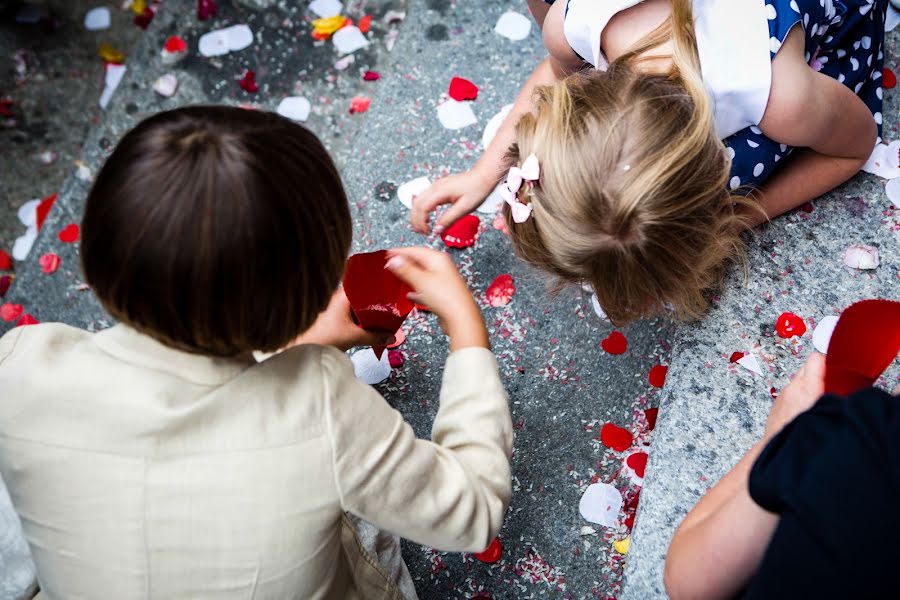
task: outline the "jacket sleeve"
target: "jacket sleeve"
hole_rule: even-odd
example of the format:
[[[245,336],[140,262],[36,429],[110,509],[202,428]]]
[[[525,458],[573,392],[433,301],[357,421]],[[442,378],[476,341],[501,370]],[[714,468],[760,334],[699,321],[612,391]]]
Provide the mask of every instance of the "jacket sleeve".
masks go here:
[[[511,470],[512,427],[506,394],[500,382],[496,359],[487,349],[469,348],[452,353],[447,360],[443,378],[440,407],[432,429],[432,441],[417,439],[410,425],[371,387],[356,379],[349,358],[334,349],[324,349],[322,357],[329,434],[332,440],[335,475],[343,509],[401,537],[446,551],[480,551],[486,548],[501,528],[511,493]]]

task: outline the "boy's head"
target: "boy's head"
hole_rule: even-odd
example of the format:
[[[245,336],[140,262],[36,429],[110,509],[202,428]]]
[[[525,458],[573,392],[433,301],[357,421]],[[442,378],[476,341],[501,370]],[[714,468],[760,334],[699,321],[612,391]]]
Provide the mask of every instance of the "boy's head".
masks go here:
[[[85,277],[107,310],[118,319],[172,347],[217,356],[230,356],[253,350],[275,351],[310,327],[339,284],[352,237],[350,210],[338,172],[320,141],[307,129],[275,114],[220,106],[196,106],[164,112],[150,117],[125,135],[101,170],[88,197],[82,227],[81,259]]]
[[[707,307],[706,292],[720,283],[728,261],[742,258],[741,230],[743,221],[732,205],[750,202],[745,199],[731,197],[726,190],[730,162],[712,124],[711,115],[677,78],[643,73],[619,61],[607,71],[573,75],[560,84],[539,89],[536,113],[523,116],[517,127],[517,142],[507,155],[509,166],[518,166],[533,153],[540,161],[540,179],[536,186],[522,186],[517,197],[532,208],[531,217],[522,223],[512,222],[510,206],[504,207],[511,238],[518,255],[566,283],[592,283],[601,305],[615,324],[666,311],[667,303],[681,319],[698,318]]]

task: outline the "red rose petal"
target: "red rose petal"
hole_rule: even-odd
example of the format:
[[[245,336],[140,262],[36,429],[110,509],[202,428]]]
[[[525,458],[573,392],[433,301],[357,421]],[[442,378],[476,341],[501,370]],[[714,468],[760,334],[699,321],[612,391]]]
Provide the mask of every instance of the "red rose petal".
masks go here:
[[[72,223],[63,228],[58,234],[59,240],[64,243],[74,243],[79,239],[80,233],[80,227],[76,224]]]
[[[635,471],[636,475],[640,478],[644,477],[646,467],[648,459],[648,454],[645,452],[638,452],[631,455],[625,460],[628,467]]]
[[[635,518],[635,513],[633,513],[629,515],[623,520],[623,524],[630,530],[633,529]]]
[[[165,50],[171,53],[180,52],[185,52],[187,49],[187,44],[185,40],[178,36],[174,35],[169,37],[166,41],[164,46]]]
[[[6,275],[2,275],[4,276],[0,276],[0,297],[4,297],[12,283],[12,277]]]
[[[801,204],[800,210],[807,213],[811,213],[814,211],[814,207],[812,203],[811,202],[807,202],[802,205]]]
[[[404,360],[403,356],[401,352],[396,350],[388,350],[388,359],[391,367],[396,369],[401,368],[404,364]]]
[[[155,15],[154,11],[148,6],[145,9],[143,13],[134,17],[134,23],[142,29],[146,29],[152,21]]]
[[[654,430],[655,428],[658,416],[658,408],[645,409],[644,413],[648,423],[649,430]]]
[[[39,262],[42,269],[45,274],[52,274],[57,270],[60,264],[61,260],[59,256],[53,253],[46,253],[40,257]]]
[[[612,355],[620,355],[625,353],[627,349],[627,340],[623,334],[618,331],[612,331],[610,335],[601,342],[602,348],[608,353]]]
[[[23,306],[19,304],[4,303],[6,304],[0,305],[0,319],[6,322],[11,322],[16,320],[23,313]]]
[[[214,0],[198,0],[197,7],[197,15],[199,20],[204,21],[215,15],[218,11],[218,6]]]
[[[254,93],[258,92],[258,85],[255,80],[255,72],[251,70],[247,70],[243,76],[238,83],[243,90],[248,93]]]
[[[39,324],[39,321],[34,317],[30,314],[26,313],[20,317],[16,323],[16,327],[24,326],[33,325]]]
[[[453,77],[450,83],[448,94],[451,98],[458,101],[472,100],[476,100],[479,91],[478,87],[470,81],[459,77]]]
[[[731,363],[736,363],[747,354],[745,352],[741,352],[737,351],[732,353],[729,359],[730,364]]]
[[[508,274],[500,274],[486,290],[486,295],[488,303],[493,307],[507,306],[516,292],[516,288],[512,276]]]
[[[649,381],[652,386],[657,388],[661,388],[664,386],[667,374],[668,367],[664,365],[656,365],[650,370],[649,377]]]
[[[363,75],[363,81],[378,81],[381,77],[380,73],[373,71],[366,71]]]
[[[475,243],[476,237],[480,224],[480,220],[477,216],[469,214],[463,217],[447,229],[441,236],[444,242],[448,247],[459,248],[466,248],[471,246]]]
[[[0,117],[8,118],[13,117],[13,113],[11,109],[13,105],[13,100],[6,98],[0,98]]]
[[[39,231],[42,227],[44,222],[57,198],[58,194],[54,193],[42,199],[36,208],[37,227]]]
[[[627,430],[610,423],[605,423],[601,430],[601,441],[605,446],[618,452],[622,452],[628,449],[633,444],[633,435]]]
[[[352,114],[367,112],[370,107],[371,103],[371,99],[367,97],[363,96],[357,96],[351,99],[351,104],[349,112]]]
[[[882,87],[885,89],[892,89],[896,86],[897,82],[897,78],[895,74],[892,70],[888,68],[883,68],[883,82]]]
[[[788,339],[794,336],[800,337],[803,336],[807,329],[805,324],[801,317],[789,312],[784,312],[779,317],[775,326],[777,334],[784,339]]]
[[[358,29],[364,34],[368,33],[371,29],[372,17],[371,15],[366,15],[359,20]]]
[[[12,267],[12,261],[10,256],[4,251],[0,249],[0,270],[10,270]]]
[[[499,540],[499,538],[495,538],[484,551],[474,554],[475,558],[482,562],[490,564],[498,562],[502,555],[502,545]]]

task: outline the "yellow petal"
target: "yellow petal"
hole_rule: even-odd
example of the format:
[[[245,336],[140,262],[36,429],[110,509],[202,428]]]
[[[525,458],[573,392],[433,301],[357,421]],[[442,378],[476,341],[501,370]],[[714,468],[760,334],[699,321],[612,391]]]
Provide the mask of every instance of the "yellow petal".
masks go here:
[[[101,43],[98,49],[98,54],[104,61],[112,63],[120,63],[124,62],[124,54],[119,51],[112,46],[106,43]]]
[[[147,5],[145,0],[133,0],[131,7],[132,11],[137,15],[141,15],[145,12]]]
[[[618,541],[614,542],[613,545],[617,552],[623,555],[627,555],[630,547],[630,536]]]
[[[312,22],[315,33],[321,35],[328,35],[332,34],[338,30],[344,25],[346,18],[341,15],[331,17],[316,19]]]

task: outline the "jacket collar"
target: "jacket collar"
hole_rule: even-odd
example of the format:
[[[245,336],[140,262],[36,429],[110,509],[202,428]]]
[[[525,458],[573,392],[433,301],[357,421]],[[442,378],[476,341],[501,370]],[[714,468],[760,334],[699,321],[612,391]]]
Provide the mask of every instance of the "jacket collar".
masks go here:
[[[93,335],[93,343],[108,354],[124,362],[148,369],[167,373],[197,384],[211,386],[220,385],[232,379],[251,366],[256,364],[252,357],[242,358],[221,358],[189,353],[169,347],[123,324],[119,324]]]

